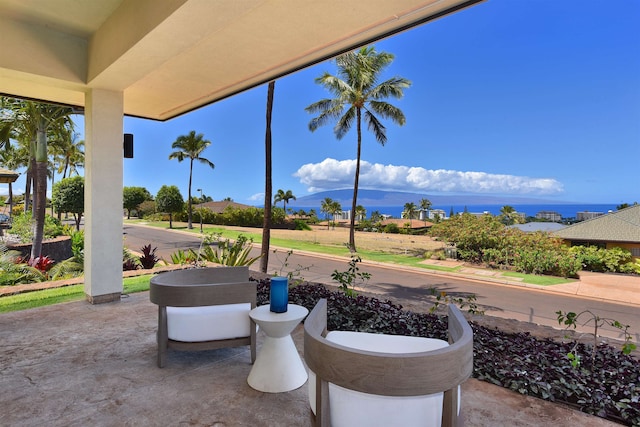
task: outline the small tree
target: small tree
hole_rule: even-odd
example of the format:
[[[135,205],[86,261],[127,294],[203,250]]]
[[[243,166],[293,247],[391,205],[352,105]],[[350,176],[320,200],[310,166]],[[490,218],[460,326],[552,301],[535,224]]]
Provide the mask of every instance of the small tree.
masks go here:
[[[53,186],[52,193],[52,203],[57,212],[69,212],[73,213],[76,226],[76,230],[80,230],[80,224],[84,209],[84,178],[80,176],[65,178]]]
[[[142,187],[123,187],[123,208],[127,210],[127,219],[130,219],[132,210],[137,210],[138,206],[145,201],[153,199],[151,195],[146,188]]]
[[[184,207],[184,200],[177,186],[174,185],[170,186],[163,185],[158,192],[156,196],[156,203],[158,211],[161,212],[169,213],[170,228],[172,228],[172,217],[173,213],[181,212]]]

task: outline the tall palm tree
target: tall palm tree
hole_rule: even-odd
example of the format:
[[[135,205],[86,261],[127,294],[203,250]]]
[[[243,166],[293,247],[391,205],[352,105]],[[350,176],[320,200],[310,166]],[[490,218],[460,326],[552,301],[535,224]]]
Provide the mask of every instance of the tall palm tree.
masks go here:
[[[381,72],[393,61],[394,55],[384,52],[377,53],[373,47],[366,47],[354,52],[349,52],[336,57],[337,76],[326,73],[315,80],[332,94],[334,98],[321,100],[307,107],[306,112],[319,114],[309,122],[309,128],[312,132],[331,121],[336,120],[334,133],[339,141],[348,132],[355,121],[357,129],[357,151],[353,198],[351,211],[355,212],[357,205],[362,139],[361,127],[363,118],[369,130],[373,132],[377,142],[383,145],[387,142],[386,129],[377,116],[391,120],[399,125],[405,124],[405,117],[400,109],[384,101],[385,98],[391,97],[399,99],[403,96],[403,90],[409,87],[411,82],[405,78],[395,77],[378,84]],[[355,237],[355,215],[351,215],[350,228],[349,247],[352,252],[356,252]]]
[[[415,215],[417,211],[417,206],[412,202],[407,202],[409,203],[405,203],[404,208],[402,215],[405,219],[406,218],[410,219],[410,226],[412,229],[412,219]]]
[[[47,187],[48,167],[48,141],[60,138],[67,127],[73,126],[70,116],[72,112],[72,108],[9,98],[4,98],[1,103],[2,115],[2,127],[12,126],[13,136],[18,140],[29,142],[30,152],[30,160],[27,173],[27,191],[25,191],[25,208],[28,207],[29,184],[33,181],[34,189],[33,211],[34,223],[34,236],[32,244],[31,258],[35,259],[41,255],[42,243],[44,232],[45,211]],[[5,135],[5,131],[0,131],[1,136]]]
[[[294,196],[291,190],[287,190],[286,192],[281,189],[279,189],[276,194],[274,198],[274,204],[281,201],[283,202],[283,208],[286,213],[286,205],[289,201],[290,199],[297,200],[295,194]]]
[[[48,136],[52,134],[54,139],[58,137],[65,132],[65,128],[72,125],[70,117],[72,109],[68,107],[62,107],[49,104],[35,103],[28,101],[32,111],[37,121],[37,135],[35,147],[35,168],[32,172],[33,174],[35,187],[33,208],[35,223],[34,228],[34,235],[31,254],[31,260],[41,256],[42,242],[44,235],[44,229],[47,187],[48,147]]]
[[[190,162],[190,168],[188,188],[188,228],[193,229],[192,220],[192,200],[191,193],[193,164],[194,160],[198,160],[199,162],[209,166],[213,169],[216,166],[209,160],[200,156],[203,151],[211,144],[211,141],[204,139],[204,134],[196,134],[193,130],[187,135],[180,135],[172,144],[172,149],[178,149],[169,155],[169,159],[176,159],[180,162],[189,157]]]
[[[421,210],[426,212],[427,213],[424,217],[425,227],[426,225],[426,224],[428,216],[428,212],[430,209],[432,205],[431,201],[425,198],[424,198],[420,200],[420,206]]]

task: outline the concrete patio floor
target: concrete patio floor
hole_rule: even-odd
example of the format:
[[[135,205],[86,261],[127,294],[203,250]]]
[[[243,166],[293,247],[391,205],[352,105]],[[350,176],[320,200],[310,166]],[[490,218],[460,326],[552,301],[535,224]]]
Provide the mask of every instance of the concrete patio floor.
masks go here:
[[[149,302],[148,291],[123,298],[120,302],[92,306],[84,301],[56,305],[13,313],[0,314],[1,370],[0,380],[2,417],[0,423],[4,426],[164,426],[311,426],[306,385],[292,392],[273,394],[258,392],[249,387],[246,380],[251,368],[248,347],[192,353],[169,351],[166,369],[157,368],[155,334],[158,308]],[[617,424],[483,382],[471,379],[463,385],[462,392],[464,426],[541,426],[556,425],[609,426]],[[302,327],[294,330],[294,339],[302,355]],[[258,334],[259,352],[262,337]]]

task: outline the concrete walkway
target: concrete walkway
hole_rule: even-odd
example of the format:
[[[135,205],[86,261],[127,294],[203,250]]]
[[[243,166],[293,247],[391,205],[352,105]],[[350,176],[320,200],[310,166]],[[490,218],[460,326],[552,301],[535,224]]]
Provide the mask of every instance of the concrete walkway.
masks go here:
[[[507,285],[524,287],[554,293],[568,294],[588,298],[640,306],[640,276],[608,273],[598,273],[583,271],[579,272],[579,279],[569,283],[544,286],[523,283],[515,278],[503,275],[503,271],[478,268],[466,266],[463,262],[447,260],[442,261],[436,260],[426,260],[422,263],[453,268],[460,267],[456,272],[439,271],[433,270],[430,273],[474,279]]]
[[[123,298],[120,302],[92,306],[84,301],[56,305],[18,312],[0,314],[0,372],[2,426],[178,426],[311,426],[306,385],[291,392],[274,394],[258,392],[249,387],[246,380],[251,368],[248,347],[192,353],[169,351],[166,369],[156,367],[156,333],[157,307],[149,302],[148,291]],[[527,397],[497,386],[471,379],[464,383],[462,390],[463,419],[466,427],[483,426],[613,426],[617,424],[532,397]],[[294,340],[302,355],[302,327],[294,330]],[[263,338],[259,333],[259,351]]]

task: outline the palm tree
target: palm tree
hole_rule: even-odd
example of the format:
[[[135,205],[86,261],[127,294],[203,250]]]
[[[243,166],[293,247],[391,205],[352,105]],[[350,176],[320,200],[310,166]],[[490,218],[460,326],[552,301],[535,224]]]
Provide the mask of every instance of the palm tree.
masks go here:
[[[276,194],[274,198],[274,204],[278,202],[283,201],[283,208],[286,213],[286,205],[289,201],[290,199],[297,200],[295,196],[290,189],[285,192],[281,189],[279,189]]]
[[[358,221],[363,221],[361,220],[366,219],[366,209],[361,205],[359,205],[356,207],[355,214],[358,219]]]
[[[425,227],[426,225],[426,224],[428,216],[428,212],[430,209],[432,205],[431,201],[425,198],[424,198],[420,200],[420,206],[421,210],[426,212],[427,213],[424,217],[423,219],[425,223]]]
[[[342,213],[342,209],[341,204],[337,201],[332,201],[330,208],[331,213],[334,219],[333,224],[333,229],[335,229],[335,223],[336,225],[335,216]]]
[[[499,217],[500,217],[502,222],[506,225],[511,225],[515,223],[519,223],[521,221],[521,217],[513,207],[508,205],[506,205],[501,208]]]
[[[321,203],[321,212],[325,213],[325,216],[327,220],[327,229],[329,229],[330,217],[330,216],[333,212],[333,208],[334,202],[331,198],[327,197]]]
[[[410,219],[410,226],[412,229],[412,219],[415,215],[417,211],[417,206],[412,202],[407,202],[409,203],[405,203],[403,212],[402,214],[403,218],[407,218]]]
[[[70,117],[72,108],[9,98],[3,98],[0,104],[3,119],[0,126],[4,128],[11,127],[12,131],[1,130],[2,139],[8,134],[12,134],[16,139],[24,142],[28,141],[30,149],[30,162],[27,173],[27,191],[25,191],[25,209],[28,205],[29,186],[33,181],[34,189],[33,213],[34,221],[34,234],[31,253],[31,260],[39,257],[41,253],[44,228],[48,170],[48,141],[62,138],[66,128],[74,128]]]
[[[395,77],[378,84],[379,75],[393,60],[393,54],[383,52],[377,53],[373,47],[364,47],[358,51],[346,53],[335,58],[338,69],[337,77],[326,73],[314,81],[321,85],[336,97],[332,99],[323,99],[307,107],[306,112],[319,114],[309,122],[309,128],[312,132],[332,120],[338,120],[333,132],[339,141],[351,128],[355,120],[357,131],[357,149],[352,212],[356,211],[360,168],[362,137],[361,127],[363,118],[369,130],[372,131],[377,141],[383,146],[387,141],[386,130],[376,115],[391,120],[399,125],[405,124],[405,117],[401,110],[382,100],[389,97],[402,98],[404,89],[410,86],[410,81],[399,77]],[[349,247],[352,252],[356,252],[355,239],[355,215],[351,215]]]
[[[199,162],[209,166],[213,169],[216,166],[209,160],[200,156],[203,151],[211,144],[211,141],[205,140],[203,134],[196,134],[193,130],[187,135],[180,135],[172,144],[172,149],[178,149],[169,155],[169,159],[176,159],[180,162],[189,157],[190,162],[190,170],[188,188],[188,228],[193,229],[192,220],[192,200],[191,193],[193,164],[194,160],[198,160]]]
[[[66,139],[63,148],[63,154],[62,152],[63,161],[59,166],[57,172],[62,174],[63,179],[67,177],[67,171],[69,174],[69,178],[74,173],[79,176],[78,168],[83,168],[85,156],[84,150],[85,142],[84,140],[77,141],[78,134],[72,134],[69,139]]]

